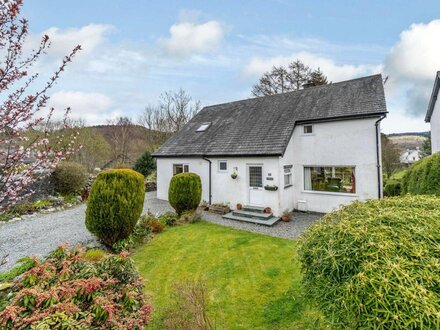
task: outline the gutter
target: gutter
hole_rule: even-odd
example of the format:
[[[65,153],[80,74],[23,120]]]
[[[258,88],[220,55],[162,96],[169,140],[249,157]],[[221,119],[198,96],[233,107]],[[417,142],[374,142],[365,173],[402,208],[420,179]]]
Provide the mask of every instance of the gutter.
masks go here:
[[[211,177],[212,167],[212,161],[207,158],[203,156],[202,159],[208,162],[209,164],[209,201],[209,205],[211,205],[212,199],[212,186],[211,181],[212,181]]]
[[[376,137],[376,144],[377,164],[377,169],[378,189],[378,199],[382,199],[382,187],[381,183],[382,181],[381,168],[380,141],[380,136],[379,125],[382,120],[387,116],[385,115],[384,115],[378,119],[375,123]]]

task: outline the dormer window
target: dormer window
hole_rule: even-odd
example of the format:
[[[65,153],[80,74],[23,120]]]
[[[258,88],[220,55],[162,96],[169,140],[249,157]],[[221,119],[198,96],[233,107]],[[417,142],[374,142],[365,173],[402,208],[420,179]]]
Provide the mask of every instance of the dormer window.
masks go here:
[[[211,123],[212,122],[209,122],[201,124],[199,128],[195,131],[198,132],[203,132],[205,131],[210,127]]]

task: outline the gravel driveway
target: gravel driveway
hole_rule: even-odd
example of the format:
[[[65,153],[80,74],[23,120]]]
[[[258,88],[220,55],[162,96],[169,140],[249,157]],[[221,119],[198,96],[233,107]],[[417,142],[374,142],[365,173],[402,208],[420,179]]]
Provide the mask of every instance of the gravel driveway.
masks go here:
[[[83,244],[97,244],[96,240],[88,231],[84,225],[86,205],[80,205],[67,210],[46,214],[41,214],[27,219],[6,223],[0,223],[0,257],[9,254],[9,262],[0,267],[0,272],[5,271],[13,266],[17,260],[23,257],[32,255],[43,257],[58,246],[61,242],[66,242],[70,245]],[[271,227],[224,219],[218,215],[205,212],[203,218],[211,222],[230,227],[288,239],[295,239],[311,224],[320,218],[323,214],[311,213],[294,213],[294,220],[288,223],[280,222]],[[156,199],[156,192],[148,192],[144,204],[144,212],[150,211],[155,214],[160,214],[173,210],[168,202]]]

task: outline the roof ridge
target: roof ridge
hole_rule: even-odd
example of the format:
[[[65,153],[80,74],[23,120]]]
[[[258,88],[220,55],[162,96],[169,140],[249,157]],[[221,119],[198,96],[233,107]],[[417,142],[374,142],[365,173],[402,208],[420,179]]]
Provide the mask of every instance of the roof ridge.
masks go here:
[[[248,98],[234,101],[219,103],[214,104],[203,107],[203,109],[207,108],[216,107],[220,105],[225,105],[237,103],[245,101],[255,100],[259,100],[264,98],[277,97],[288,94],[295,93],[299,93],[304,91],[307,90],[332,87],[332,86],[340,84],[352,82],[357,80],[361,80],[371,78],[378,76],[381,76],[381,73],[377,73],[372,75],[360,77],[342,81],[340,81],[323,85],[313,86],[306,88],[289,91],[282,93],[253,97]]]

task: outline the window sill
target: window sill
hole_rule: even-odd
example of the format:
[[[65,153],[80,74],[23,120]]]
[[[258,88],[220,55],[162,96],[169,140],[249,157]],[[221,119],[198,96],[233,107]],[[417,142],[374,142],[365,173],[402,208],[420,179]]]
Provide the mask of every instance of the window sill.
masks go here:
[[[338,196],[353,197],[357,197],[359,196],[355,193],[351,193],[335,192],[322,191],[318,191],[302,190],[302,193],[314,194],[331,195]]]
[[[286,185],[285,184],[284,189],[290,188],[288,187],[293,187],[293,184],[288,184],[290,185]]]

